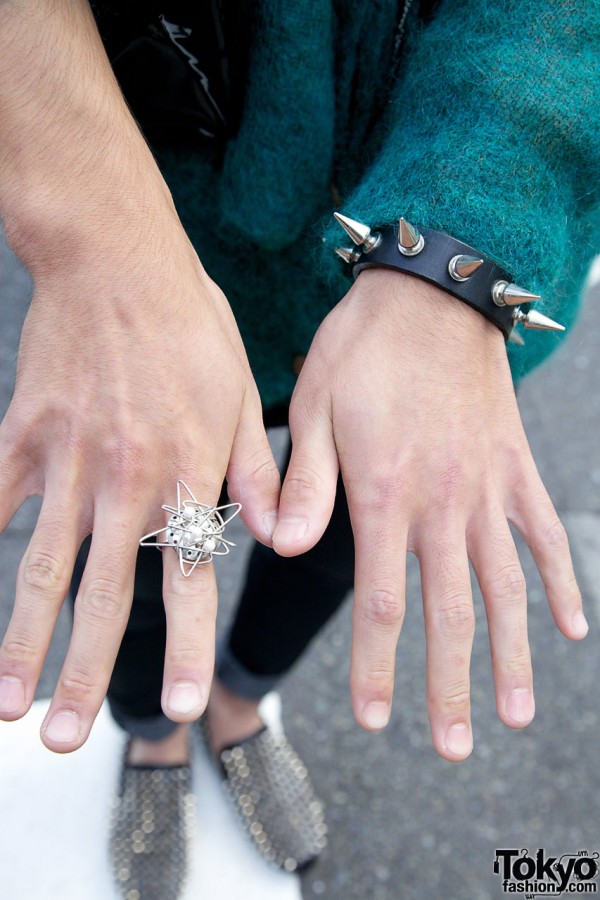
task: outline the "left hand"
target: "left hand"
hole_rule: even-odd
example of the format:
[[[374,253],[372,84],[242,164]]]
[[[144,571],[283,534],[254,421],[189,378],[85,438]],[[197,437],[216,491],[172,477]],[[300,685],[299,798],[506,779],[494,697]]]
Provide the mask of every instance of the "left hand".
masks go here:
[[[588,633],[565,532],[537,471],[519,415],[502,333],[475,310],[436,287],[402,273],[377,269],[364,271],[319,328],[299,378],[289,411],[293,450],[282,492],[273,548],[285,557],[305,552],[319,540],[331,516],[339,468],[345,484],[356,548],[351,687],[355,716],[362,726],[373,731],[385,726],[390,716],[396,647],[405,609],[405,552],[414,552],[420,561],[427,643],[427,695],[432,738],[436,751],[449,760],[463,760],[472,750],[469,673],[474,617],[469,568],[471,559],[484,597],[489,626],[498,716],[513,729],[528,725],[534,714],[531,662],[527,636],[526,585],[508,521],[518,528],[534,554],[557,626],[568,638],[577,639]]]

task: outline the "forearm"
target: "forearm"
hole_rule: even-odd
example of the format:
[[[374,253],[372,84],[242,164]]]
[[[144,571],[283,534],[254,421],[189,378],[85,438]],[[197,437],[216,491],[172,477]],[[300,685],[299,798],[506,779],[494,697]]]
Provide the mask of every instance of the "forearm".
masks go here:
[[[141,223],[140,211],[157,207],[172,213],[170,195],[147,146],[125,104],[107,58],[86,0],[16,0],[0,3],[0,209],[9,241],[21,259],[34,270],[38,260],[55,255],[86,253],[94,244],[97,233],[107,234],[115,221],[123,224],[132,218]]]
[[[600,21],[599,4],[542,3],[540,8],[528,0],[483,4],[475,0],[465,0],[464,4],[442,3],[428,28],[408,33],[402,72],[387,107],[382,151],[354,190],[344,197],[341,211],[374,227],[396,222],[401,214],[418,226],[444,231],[472,246],[511,273],[512,280],[543,297],[535,308],[570,328],[576,314],[583,277],[595,250],[593,229],[598,230],[600,209],[595,188],[600,179],[600,144],[597,137],[600,105],[597,43]],[[513,374],[520,378],[559,344],[561,337],[528,333],[525,348],[508,348]],[[333,250],[339,242],[339,230],[333,222],[323,245],[325,269],[340,265]],[[464,20],[470,23],[465,35]]]

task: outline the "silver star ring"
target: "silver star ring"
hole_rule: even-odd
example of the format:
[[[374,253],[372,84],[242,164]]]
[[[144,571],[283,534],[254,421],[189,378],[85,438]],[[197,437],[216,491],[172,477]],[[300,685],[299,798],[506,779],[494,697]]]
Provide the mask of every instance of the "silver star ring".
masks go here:
[[[204,504],[197,500],[189,488],[181,479],[177,481],[177,508],[165,504],[161,507],[171,515],[166,526],[142,537],[140,541],[140,546],[150,546],[159,549],[170,546],[177,551],[181,571],[184,577],[189,577],[197,566],[211,562],[214,556],[227,555],[235,544],[223,537],[225,527],[241,510],[241,503],[232,503],[217,507]],[[235,510],[226,519],[221,513],[229,509]],[[182,500],[182,491],[186,491],[190,498]],[[157,538],[164,533],[163,541]]]

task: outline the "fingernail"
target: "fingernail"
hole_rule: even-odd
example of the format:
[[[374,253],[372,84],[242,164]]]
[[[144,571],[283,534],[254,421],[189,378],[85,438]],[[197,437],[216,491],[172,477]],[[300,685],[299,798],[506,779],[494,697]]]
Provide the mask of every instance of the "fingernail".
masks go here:
[[[528,724],[533,717],[535,710],[533,696],[530,690],[526,688],[513,690],[507,699],[506,706],[507,715],[517,723]]]
[[[588,633],[589,627],[588,623],[582,611],[578,611],[573,617],[572,622],[572,627],[575,634],[580,637],[584,637]]]
[[[198,685],[191,682],[180,682],[173,685],[169,691],[167,704],[170,711],[177,713],[186,714],[194,711],[201,706],[203,700],[203,696]]]
[[[25,703],[25,693],[23,684],[18,678],[11,676],[5,676],[0,679],[0,712],[5,713],[14,713],[21,709]]]
[[[69,743],[77,741],[79,737],[80,731],[79,719],[76,713],[71,711],[61,711],[53,716],[44,730],[44,736],[53,741],[63,743]]]
[[[373,730],[382,730],[388,723],[390,715],[390,708],[387,702],[374,701],[366,704],[363,710],[363,718],[366,725]]]
[[[263,526],[266,533],[268,537],[272,537],[277,523],[277,511],[271,511],[263,514]]]
[[[472,751],[472,738],[470,729],[465,723],[456,723],[449,728],[446,734],[444,748],[454,754],[461,757],[466,756]]]
[[[278,520],[274,535],[278,543],[289,544],[293,544],[298,542],[304,538],[308,530],[309,524],[306,519],[291,517]]]

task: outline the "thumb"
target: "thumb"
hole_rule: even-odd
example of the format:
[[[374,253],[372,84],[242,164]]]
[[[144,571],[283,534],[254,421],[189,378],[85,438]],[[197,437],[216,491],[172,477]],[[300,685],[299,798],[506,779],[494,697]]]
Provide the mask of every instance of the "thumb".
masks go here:
[[[330,520],[334,504],[339,467],[330,414],[325,409],[308,411],[301,403],[292,401],[290,412],[290,429],[292,440],[292,451],[290,461],[281,492],[277,524],[273,537],[273,546],[277,553],[283,556],[292,556],[305,552],[313,547],[321,537]]]
[[[271,546],[271,536],[276,523],[280,486],[280,475],[270,447],[263,423],[260,405],[257,395],[255,400],[250,397],[243,405],[231,451],[226,477],[228,494],[232,500],[242,504],[241,517],[251,533],[261,543]]]

